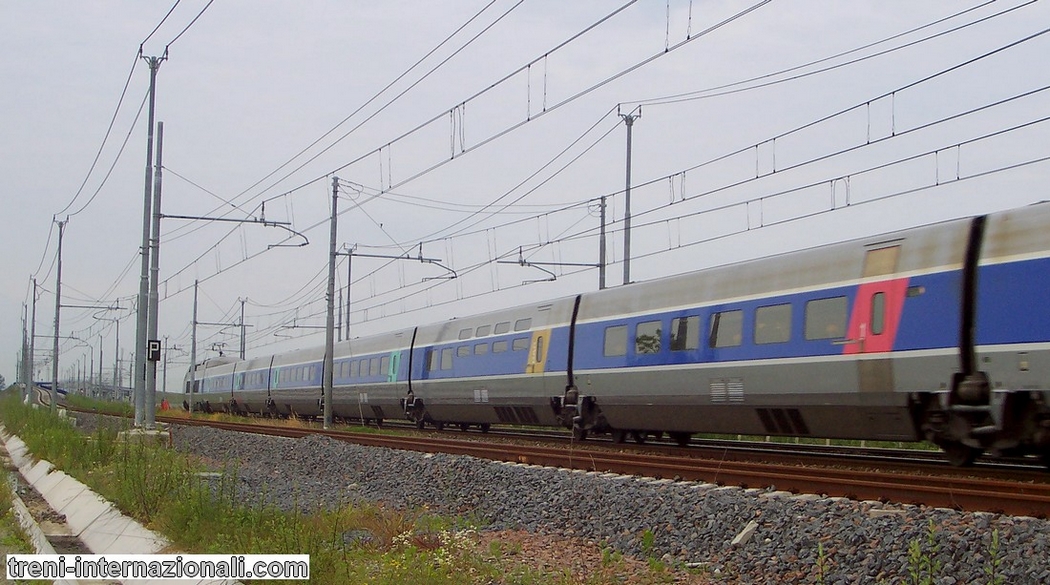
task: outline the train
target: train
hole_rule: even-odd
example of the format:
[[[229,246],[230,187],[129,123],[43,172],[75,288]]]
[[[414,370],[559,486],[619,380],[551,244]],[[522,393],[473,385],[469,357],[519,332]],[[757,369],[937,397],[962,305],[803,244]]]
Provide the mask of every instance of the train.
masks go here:
[[[1050,202],[949,221],[530,304],[338,342],[333,353],[333,417],[371,421],[403,417],[419,426],[481,428],[502,424],[566,427],[581,441],[590,434],[607,433],[618,441],[666,434],[684,446],[697,433],[895,441],[929,441],[939,446],[953,465],[970,465],[979,455],[1037,457],[1050,467]],[[325,348],[319,347],[238,360],[226,357],[206,360],[187,374],[185,392],[198,408],[248,414],[322,416]]]

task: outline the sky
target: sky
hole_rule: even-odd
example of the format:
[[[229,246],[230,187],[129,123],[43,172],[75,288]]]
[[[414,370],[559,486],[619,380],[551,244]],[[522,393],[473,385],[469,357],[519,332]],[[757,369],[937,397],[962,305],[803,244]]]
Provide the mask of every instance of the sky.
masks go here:
[[[1050,55],[1050,2],[1021,0],[771,0],[433,0],[412,2],[219,0],[55,2],[0,1],[0,233],[0,375],[14,382],[26,313],[32,314],[36,278],[36,380],[50,380],[59,220],[63,222],[60,375],[65,379],[90,370],[109,384],[118,365],[126,385],[135,336],[146,170],[149,57],[164,57],[156,71],[155,117],[163,124],[161,210],[161,224],[159,337],[166,339],[168,372],[157,385],[176,390],[188,366],[195,280],[198,284],[198,359],[239,353],[242,306],[248,357],[323,344],[333,183],[337,179],[337,246],[343,252],[337,268],[338,308],[349,301],[352,338],[598,289],[599,200],[607,198],[607,287],[623,285],[627,117],[631,123],[631,280],[635,282],[962,217],[1024,206],[1047,198]]]

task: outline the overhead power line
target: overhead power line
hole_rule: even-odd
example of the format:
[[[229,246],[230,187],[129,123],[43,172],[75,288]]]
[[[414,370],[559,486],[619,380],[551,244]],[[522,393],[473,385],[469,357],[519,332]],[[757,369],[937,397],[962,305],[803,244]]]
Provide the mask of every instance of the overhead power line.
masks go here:
[[[865,45],[778,71],[730,83],[694,91],[647,99],[624,102],[628,104],[649,105],[664,105],[723,96],[797,80],[851,65],[895,52],[975,26],[1033,4],[1039,0],[1029,0],[1023,3],[957,26],[931,34],[922,38],[864,56],[792,76],[757,84],[755,82],[773,78],[793,72],[802,70],[883,44],[954,19],[994,3],[999,0],[990,0],[951,15]]]

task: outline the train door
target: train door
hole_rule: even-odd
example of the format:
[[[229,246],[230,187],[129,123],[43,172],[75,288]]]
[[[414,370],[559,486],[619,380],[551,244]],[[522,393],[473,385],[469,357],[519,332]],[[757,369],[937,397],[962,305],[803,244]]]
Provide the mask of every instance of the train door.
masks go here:
[[[550,334],[550,329],[533,331],[526,368],[526,374],[536,374],[543,373],[546,365]]]
[[[908,278],[878,278],[891,276],[896,273],[900,254],[900,244],[869,249],[865,256],[863,275],[865,282],[859,285],[849,324],[844,354],[882,354],[878,357],[857,360],[859,392],[889,392],[894,390],[893,362],[888,354],[893,348],[906,294]]]

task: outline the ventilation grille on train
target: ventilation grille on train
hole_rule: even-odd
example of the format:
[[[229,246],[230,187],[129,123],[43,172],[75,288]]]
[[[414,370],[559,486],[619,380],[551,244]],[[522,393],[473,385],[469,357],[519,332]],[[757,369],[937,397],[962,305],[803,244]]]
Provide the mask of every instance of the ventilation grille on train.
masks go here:
[[[771,434],[794,435],[809,435],[811,434],[799,410],[793,408],[789,409],[773,408],[771,409],[761,408],[756,411],[764,426],[767,433]]]
[[[742,378],[725,378],[723,379],[711,379],[710,384],[710,393],[711,401],[716,403],[733,402],[744,402],[744,386]]]
[[[498,418],[501,423],[516,424],[539,424],[539,419],[532,407],[495,407],[494,409]]]

